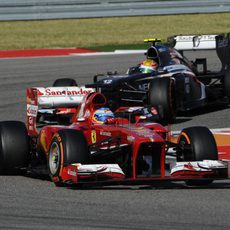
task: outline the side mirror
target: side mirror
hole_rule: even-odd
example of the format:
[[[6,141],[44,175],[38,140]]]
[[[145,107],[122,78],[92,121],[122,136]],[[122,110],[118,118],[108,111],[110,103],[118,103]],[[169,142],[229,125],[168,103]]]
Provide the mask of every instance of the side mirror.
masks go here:
[[[76,120],[76,122],[83,122],[87,121],[87,118],[82,117],[78,117]]]

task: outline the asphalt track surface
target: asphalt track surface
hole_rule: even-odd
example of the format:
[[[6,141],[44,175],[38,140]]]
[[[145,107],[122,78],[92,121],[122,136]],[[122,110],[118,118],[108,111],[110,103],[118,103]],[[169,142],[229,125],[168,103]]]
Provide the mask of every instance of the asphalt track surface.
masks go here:
[[[146,186],[134,186],[80,189],[57,188],[49,180],[20,176],[0,176],[0,229],[104,229],[222,229],[230,228],[230,183],[223,181],[215,182],[212,186],[203,188],[187,188],[181,183],[176,184],[168,183],[154,187]],[[134,65],[143,59],[143,55],[115,55],[117,56],[69,57],[59,57],[20,59],[0,59],[0,96],[1,100],[0,111],[0,120],[19,120],[24,121],[26,108],[25,99],[25,91],[27,87],[36,86],[50,86],[56,78],[65,77],[77,78],[78,84],[91,83],[93,74],[117,70],[123,73],[130,66]],[[230,109],[223,102],[211,108],[206,108],[195,112],[180,115],[172,129],[176,130],[193,125],[205,125],[211,128],[223,128],[230,127]]]

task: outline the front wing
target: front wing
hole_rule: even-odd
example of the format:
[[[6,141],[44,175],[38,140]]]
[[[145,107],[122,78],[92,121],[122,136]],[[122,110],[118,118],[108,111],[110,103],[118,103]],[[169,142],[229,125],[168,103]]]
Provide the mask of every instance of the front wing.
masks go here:
[[[230,161],[225,161],[203,160],[205,161],[189,162],[178,162],[173,165],[170,170],[169,175],[165,175],[153,177],[150,177],[146,174],[141,177],[133,178],[127,178],[121,168],[116,164],[85,165],[79,164],[73,164],[63,167],[61,174],[57,177],[52,178],[54,182],[60,182],[66,185],[70,185],[70,186],[87,184],[90,185],[149,185],[154,184],[158,182],[171,181],[178,181],[201,180],[209,180],[230,179]]]

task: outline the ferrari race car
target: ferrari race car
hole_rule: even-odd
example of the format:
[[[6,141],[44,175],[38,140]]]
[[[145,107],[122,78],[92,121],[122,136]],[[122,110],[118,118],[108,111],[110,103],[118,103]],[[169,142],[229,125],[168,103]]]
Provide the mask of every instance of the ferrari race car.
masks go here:
[[[94,77],[94,83],[86,86],[94,88],[103,93],[107,99],[109,104],[115,109],[121,106],[126,106],[141,105],[153,107],[158,111],[160,120],[166,123],[172,123],[175,119],[178,111],[185,111],[201,107],[219,100],[224,100],[228,103],[230,96],[230,33],[226,36],[222,35],[214,35],[174,36],[169,39],[171,46],[159,44],[160,39],[146,39],[145,42],[151,42],[152,44],[146,53],[146,60],[138,66],[133,67],[128,70],[127,74],[123,75],[116,74],[98,75]],[[220,71],[211,71],[207,69],[207,58],[198,58],[193,62],[190,61],[183,55],[184,51],[192,51],[215,50],[221,64]]]
[[[146,117],[136,112],[141,109],[137,107],[121,107],[118,114],[127,113],[135,115],[135,123],[126,118],[120,117],[105,107],[106,99],[104,95],[86,87],[68,87],[31,88],[27,89],[27,126],[19,121],[0,121],[0,168],[1,174],[14,174],[23,169],[28,172],[32,172],[49,174],[53,182],[58,186],[105,185],[126,185],[152,184],[164,181],[183,181],[191,185],[202,185],[211,183],[215,179],[230,178],[229,162],[230,156],[229,133],[220,133],[213,135],[207,127],[194,127],[186,128],[179,133],[173,134],[166,128],[157,123],[144,122]],[[167,160],[168,156],[174,157],[172,162]]]

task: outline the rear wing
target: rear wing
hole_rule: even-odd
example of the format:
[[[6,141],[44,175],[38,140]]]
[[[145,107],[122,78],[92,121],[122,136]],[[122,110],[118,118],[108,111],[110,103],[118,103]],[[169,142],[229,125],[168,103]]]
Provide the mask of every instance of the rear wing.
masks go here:
[[[169,42],[172,44],[175,49],[184,51],[187,50],[205,50],[216,49],[216,37],[219,36],[223,36],[221,35],[178,35],[180,36],[175,36],[168,38]]]
[[[37,118],[39,109],[43,108],[44,109],[54,109],[60,107],[69,108],[73,107],[77,107],[82,101],[85,95],[95,91],[95,89],[82,87],[50,87],[46,88],[40,87],[34,87],[32,88],[28,88],[27,91],[27,100],[26,98],[27,106],[27,124],[28,132],[30,136],[36,136],[38,135],[37,126]]]
[[[226,34],[212,35],[185,35],[173,36],[168,38],[168,41],[172,47],[173,47],[179,51],[184,52],[182,51],[197,50],[216,50],[217,55],[221,62],[222,66],[221,71],[219,72],[225,73],[230,67],[230,33]]]

